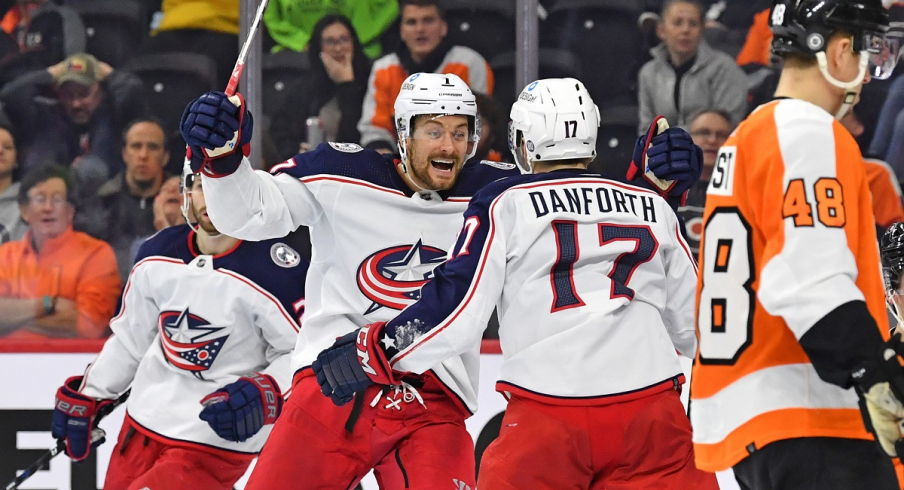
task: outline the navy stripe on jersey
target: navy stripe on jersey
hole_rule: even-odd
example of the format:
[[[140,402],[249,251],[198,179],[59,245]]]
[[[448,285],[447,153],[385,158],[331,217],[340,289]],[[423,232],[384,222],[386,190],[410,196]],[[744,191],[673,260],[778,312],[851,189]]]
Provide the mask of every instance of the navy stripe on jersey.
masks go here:
[[[285,174],[307,181],[313,176],[322,175],[332,175],[370,183],[380,187],[403,192],[408,198],[415,193],[404,181],[396,168],[399,161],[369,149],[364,149],[354,145],[335,143],[345,150],[338,150],[329,143],[321,143],[315,150],[296,155],[285,162],[276,165],[270,170],[274,175]],[[442,191],[438,193],[443,200],[465,197],[469,198],[488,183],[504,177],[519,175],[514,165],[496,162],[487,162],[470,160],[465,164],[454,186],[447,191]]]

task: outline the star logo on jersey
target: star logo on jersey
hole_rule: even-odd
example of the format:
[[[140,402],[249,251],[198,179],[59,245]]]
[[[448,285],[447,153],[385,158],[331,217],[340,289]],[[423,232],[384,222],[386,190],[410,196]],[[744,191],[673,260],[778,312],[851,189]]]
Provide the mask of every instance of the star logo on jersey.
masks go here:
[[[227,340],[228,335],[214,336],[226,327],[214,327],[206,320],[192,313],[187,308],[182,311],[167,311],[161,312],[158,322],[163,353],[169,363],[176,367],[190,372],[196,377],[203,380],[203,371],[208,371]]]
[[[366,297],[373,302],[364,314],[368,314],[385,307],[400,311],[420,298],[420,288],[432,278],[434,268],[445,261],[447,253],[441,249],[425,245],[420,240],[413,245],[396,246],[379,251],[366,258],[358,268],[357,279],[358,287]]]

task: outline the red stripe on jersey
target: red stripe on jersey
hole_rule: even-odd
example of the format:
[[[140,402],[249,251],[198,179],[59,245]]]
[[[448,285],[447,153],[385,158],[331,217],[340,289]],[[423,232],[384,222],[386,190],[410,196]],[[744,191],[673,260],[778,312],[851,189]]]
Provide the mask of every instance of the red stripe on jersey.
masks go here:
[[[678,225],[676,224],[675,230],[678,241],[682,248],[685,252],[693,265],[695,273],[698,273],[698,268],[696,260],[693,256],[681,233]]]
[[[263,295],[276,305],[279,311],[296,332],[298,332],[299,328],[292,316],[288,313],[280,302],[271,294],[267,291],[248,279],[228,269],[214,269],[218,272],[228,275],[245,283]]]
[[[382,187],[368,182],[347,178],[342,178],[330,175],[316,175],[318,176],[307,177],[298,179],[307,184],[323,180],[340,182],[342,183],[361,186],[380,191],[404,197],[406,197],[402,191]]]

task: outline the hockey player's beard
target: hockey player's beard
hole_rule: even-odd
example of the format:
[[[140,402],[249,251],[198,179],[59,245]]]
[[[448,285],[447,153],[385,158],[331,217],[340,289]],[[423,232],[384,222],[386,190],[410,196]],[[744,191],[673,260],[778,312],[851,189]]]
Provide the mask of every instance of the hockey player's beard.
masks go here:
[[[416,184],[423,186],[424,189],[440,191],[450,189],[456,182],[464,162],[460,155],[442,156],[444,155],[428,155],[422,159],[414,147],[412,147],[409,156],[409,171]],[[434,160],[450,160],[453,162],[451,166],[451,174],[447,176],[434,176],[433,173]],[[437,163],[436,173],[440,172],[441,163]]]
[[[194,217],[198,227],[205,231],[207,235],[216,236],[220,234],[220,233],[210,220],[209,216],[205,216],[206,210],[206,206],[198,210],[192,201],[192,209]]]

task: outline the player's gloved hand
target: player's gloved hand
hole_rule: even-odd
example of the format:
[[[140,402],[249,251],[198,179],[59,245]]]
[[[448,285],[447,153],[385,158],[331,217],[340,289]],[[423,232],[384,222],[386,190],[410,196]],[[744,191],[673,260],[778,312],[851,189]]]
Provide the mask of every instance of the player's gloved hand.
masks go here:
[[[228,384],[204,397],[200,403],[205,406],[199,415],[221,438],[235,442],[242,442],[259,432],[264,425],[273,424],[282,410],[283,400],[279,387],[272,377],[265,374],[255,373],[253,376],[239,378],[236,382]]]
[[[332,346],[319,353],[316,360],[312,364],[312,369],[324,395],[330,397],[335,405],[340,406],[352,400],[354,393],[375,383],[367,374],[359,361],[356,340],[361,330],[355,330],[337,339]]]
[[[856,385],[858,394],[861,398],[861,410],[867,429],[873,433],[885,452],[892,457],[904,457],[904,441],[902,431],[904,420],[904,370],[898,362],[897,356],[901,346],[900,333],[896,335],[884,345],[881,358],[864,363],[851,374]]]
[[[75,461],[81,461],[89,455],[90,449],[104,442],[103,436],[92,440],[92,431],[95,417],[101,408],[112,403],[114,400],[98,400],[79,393],[78,390],[82,382],[82,376],[69,377],[64,384],[57,391],[51,429],[52,436],[57,439],[64,439],[66,443],[66,454]]]
[[[194,172],[201,172],[213,177],[217,177],[233,173],[241,162],[243,156],[249,156],[253,122],[250,111],[246,109],[243,97],[239,94],[228,97],[222,92],[207,92],[197,99],[188,104],[181,118],[180,127],[182,135],[188,146],[186,156],[191,161],[191,167]]]
[[[654,120],[646,134],[639,137],[635,145],[632,161],[627,174],[629,180],[641,179],[649,184],[657,192],[673,204],[684,205],[687,191],[698,182],[702,171],[703,161],[702,149],[694,143],[690,135],[681,128],[669,128],[665,119],[660,116]]]

